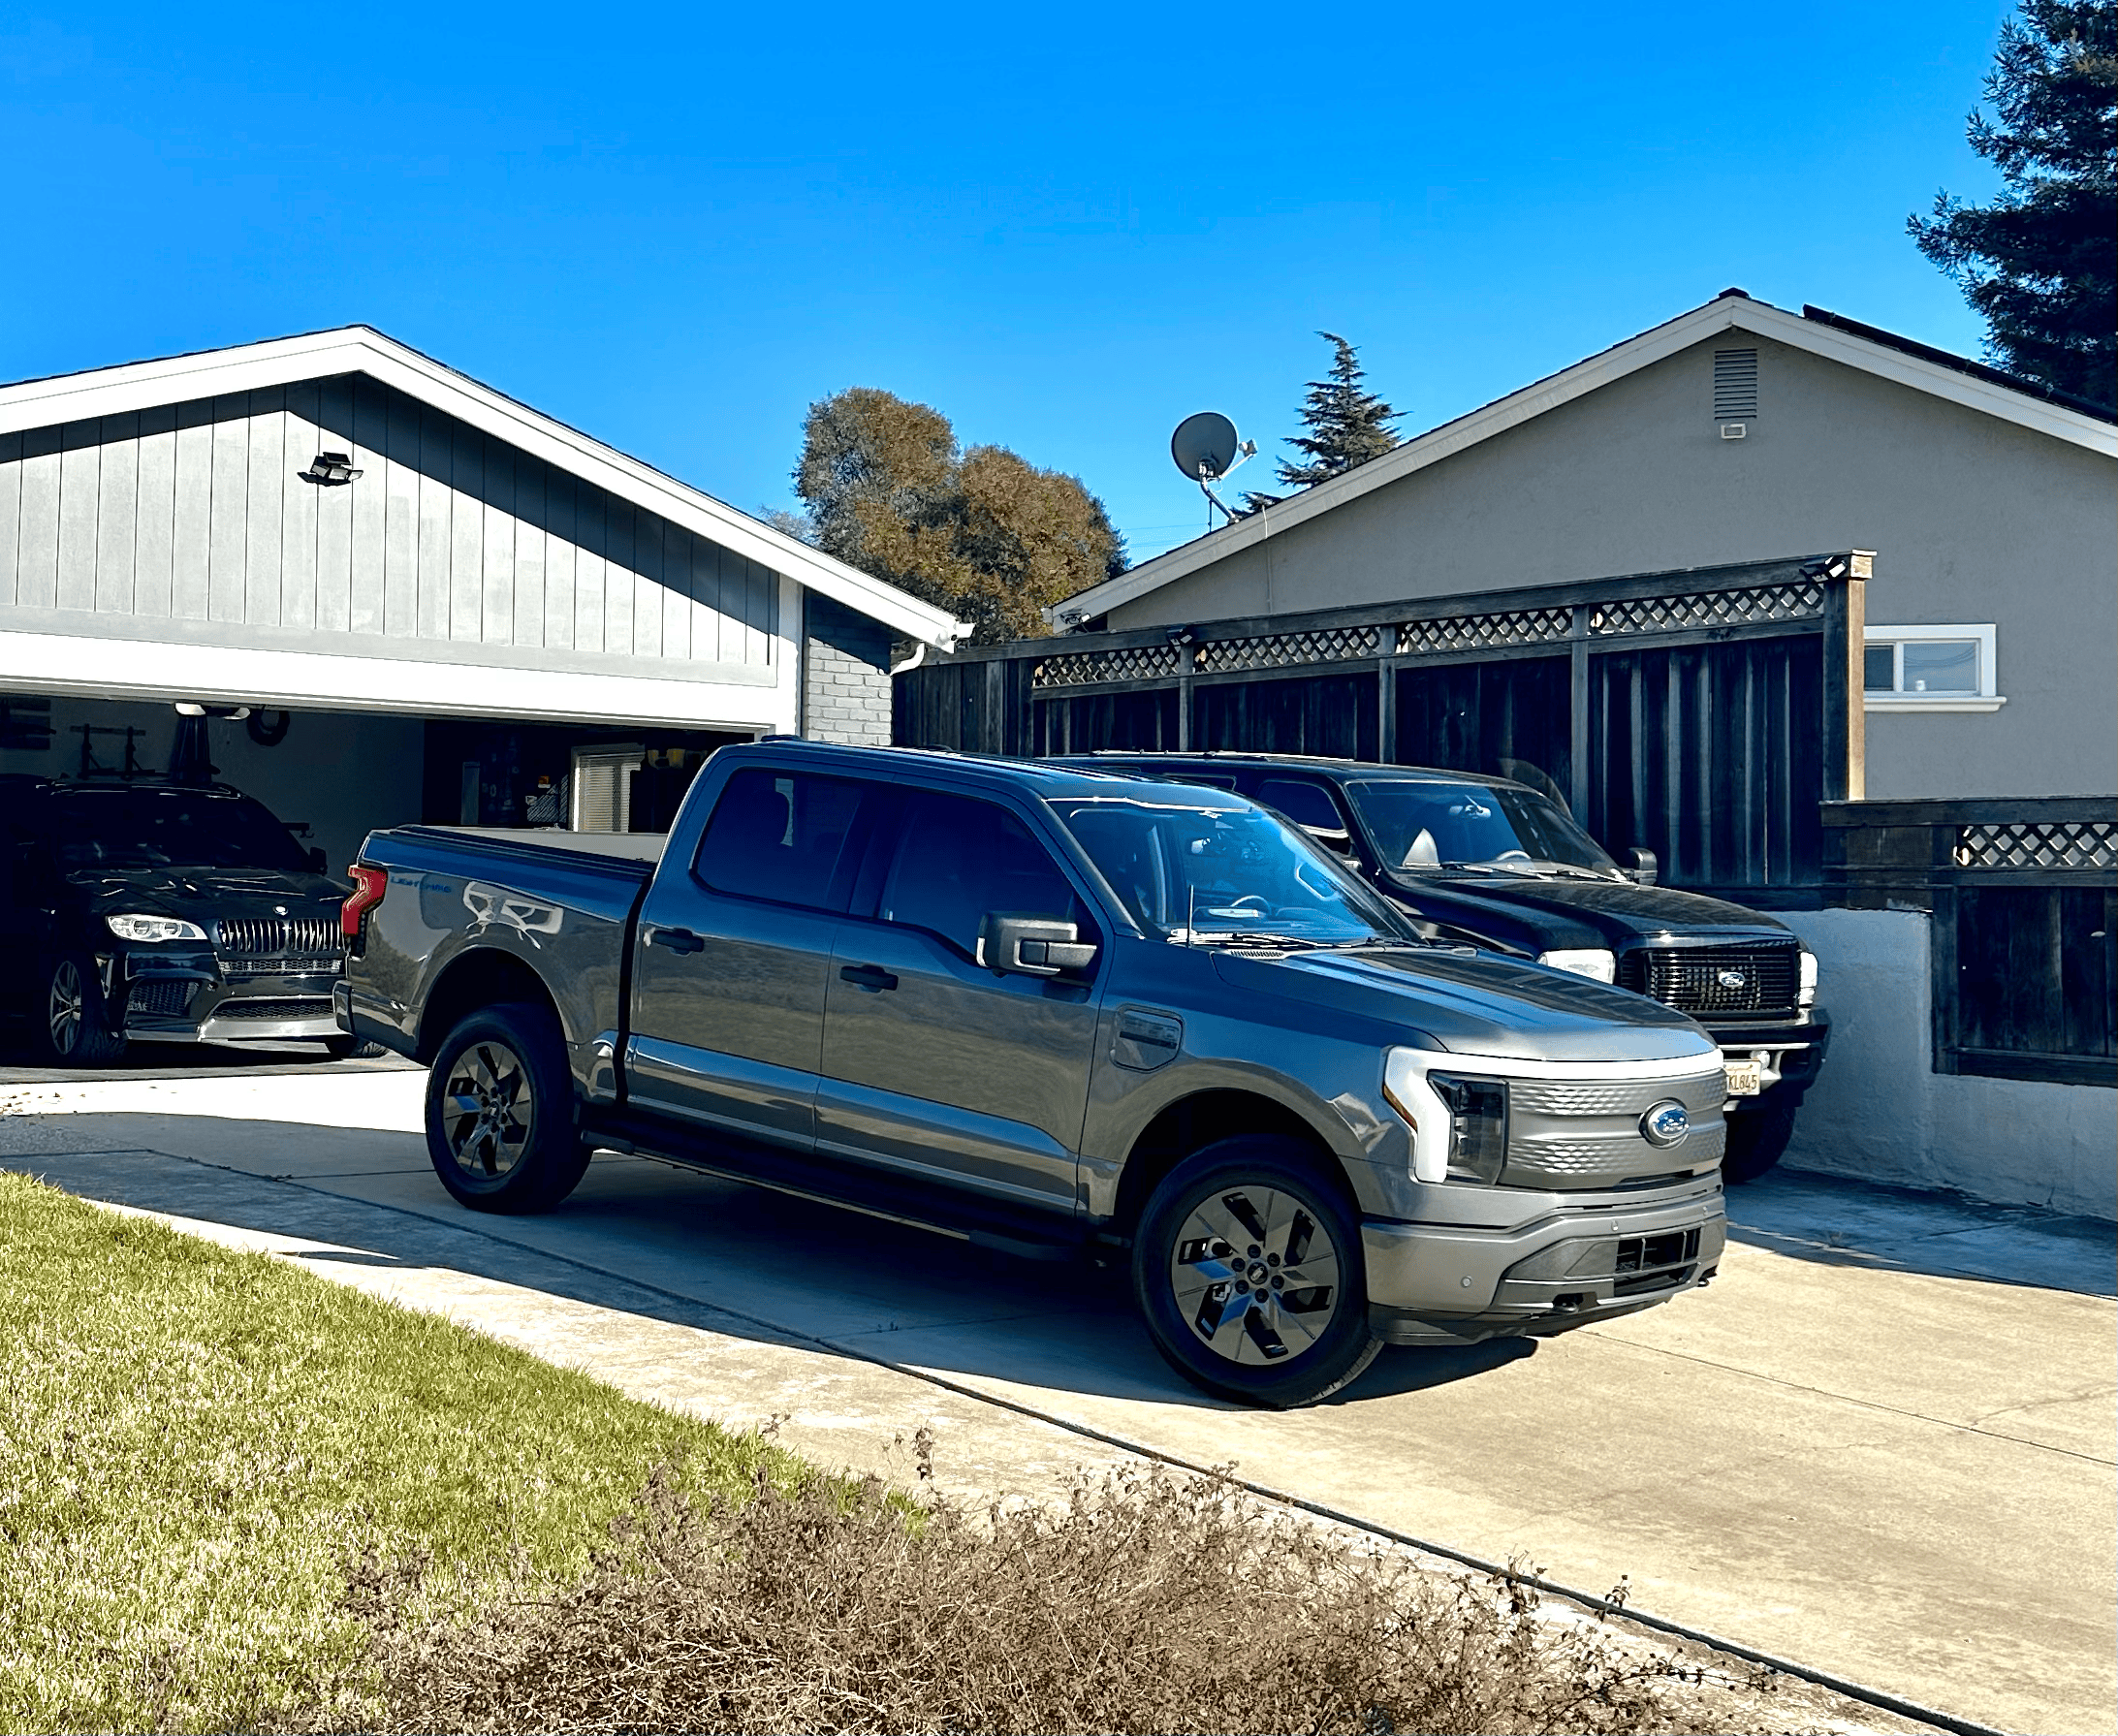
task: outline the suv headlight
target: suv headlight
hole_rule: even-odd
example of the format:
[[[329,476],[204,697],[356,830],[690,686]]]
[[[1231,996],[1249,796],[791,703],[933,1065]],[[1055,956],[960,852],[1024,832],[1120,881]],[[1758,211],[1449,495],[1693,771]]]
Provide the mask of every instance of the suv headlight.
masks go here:
[[[126,913],[106,916],[106,926],[117,938],[138,942],[204,941],[207,938],[202,927],[187,921],[151,914]]]
[[[1537,955],[1537,963],[1550,967],[1588,977],[1606,984],[1614,983],[1616,965],[1615,953],[1604,949],[1557,949]]]
[[[1805,1010],[1813,1008],[1817,999],[1819,972],[1818,960],[1808,948],[1804,947],[1799,950],[1797,1006]]]
[[[1508,1090],[1504,1081],[1428,1071],[1429,1057],[1413,1050],[1394,1049],[1385,1054],[1384,1097],[1413,1130],[1413,1179],[1428,1184],[1454,1180],[1497,1184],[1507,1153]]]

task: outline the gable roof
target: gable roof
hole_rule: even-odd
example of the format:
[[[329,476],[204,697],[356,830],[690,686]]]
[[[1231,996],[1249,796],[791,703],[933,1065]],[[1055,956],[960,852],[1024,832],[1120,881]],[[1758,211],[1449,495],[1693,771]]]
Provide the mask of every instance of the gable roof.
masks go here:
[[[971,625],[898,589],[364,325],[0,386],[0,434],[323,377],[363,373],[788,578],[916,641],[945,650],[971,631]]]
[[[1797,315],[1731,289],[1715,300],[1410,440],[1367,462],[1195,539],[1046,611],[1053,621],[1103,615],[1278,534],[1704,341],[1733,331],[1761,336],[2107,456],[2118,457],[2118,413],[1811,306]]]

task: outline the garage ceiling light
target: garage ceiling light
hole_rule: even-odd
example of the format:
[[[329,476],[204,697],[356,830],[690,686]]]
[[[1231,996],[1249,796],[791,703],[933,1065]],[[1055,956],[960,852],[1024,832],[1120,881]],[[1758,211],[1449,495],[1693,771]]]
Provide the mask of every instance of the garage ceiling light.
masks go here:
[[[303,474],[308,480],[324,486],[334,486],[349,483],[363,474],[363,470],[352,465],[348,453],[328,451],[317,454]]]

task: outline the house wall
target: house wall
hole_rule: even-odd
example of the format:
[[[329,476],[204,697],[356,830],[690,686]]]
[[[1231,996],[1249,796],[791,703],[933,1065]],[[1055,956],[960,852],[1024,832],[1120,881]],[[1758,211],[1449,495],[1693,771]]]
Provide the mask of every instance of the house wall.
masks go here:
[[[772,572],[363,375],[346,375],[0,436],[0,630],[415,659],[762,685],[775,684],[781,580]],[[364,475],[346,487],[318,487],[300,474],[325,449],[347,451]]]
[[[1786,1163],[1797,1167],[1918,1187],[1946,1187],[2002,1202],[2030,1204],[2118,1219],[2118,1092],[2106,1088],[1937,1074],[1931,1065],[1930,916],[1915,911],[1826,910],[1783,915],[1820,960],[1819,1000],[1834,1018],[1833,1037],[1823,1070],[1804,1103]]]
[[[892,730],[891,636],[885,626],[815,593],[806,593],[803,734],[810,739],[861,745],[890,746]]]
[[[1873,713],[1867,719],[1867,793],[1871,798],[2095,794],[2118,791],[2118,688],[2109,670],[2118,628],[2118,464],[2107,458],[1787,346],[1731,331],[1656,363],[1112,611],[1110,627],[1129,628],[1424,597],[1858,548],[1879,552],[1866,608],[1872,625],[1998,621],[1999,690],[2009,702],[1995,713]],[[1743,440],[1722,440],[1712,411],[1712,352],[1754,345],[1759,351],[1759,410]]]

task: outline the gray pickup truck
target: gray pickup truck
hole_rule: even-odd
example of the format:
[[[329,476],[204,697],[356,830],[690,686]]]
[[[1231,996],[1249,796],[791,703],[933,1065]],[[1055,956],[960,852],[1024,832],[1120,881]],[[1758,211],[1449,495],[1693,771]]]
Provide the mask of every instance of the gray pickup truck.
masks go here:
[[[403,828],[372,834],[357,864],[337,1017],[345,1031],[428,1062],[427,1141],[439,1179],[466,1207],[506,1213],[550,1209],[575,1188],[594,1149],[643,1152],[1029,1256],[1128,1258],[1134,1294],[1156,1345],[1183,1375],[1216,1395],[1280,1406],[1315,1401],[1355,1377],[1383,1344],[1457,1345],[1500,1335],[1547,1335],[1662,1302],[1712,1278],[1723,1248],[1723,1058],[1685,1015],[1565,972],[1422,941],[1408,920],[1295,827],[1234,794],[1098,772],[938,754],[771,741],[718,752],[698,778],[667,838]]]

